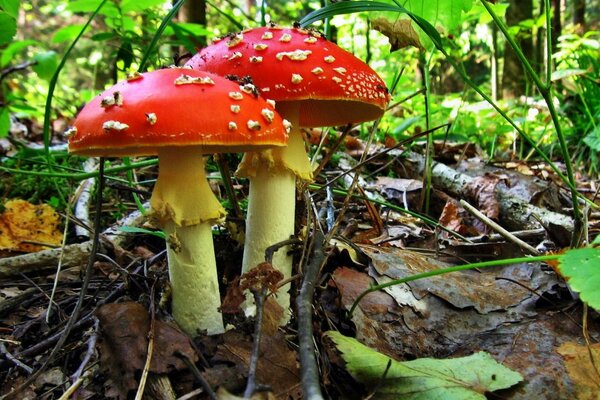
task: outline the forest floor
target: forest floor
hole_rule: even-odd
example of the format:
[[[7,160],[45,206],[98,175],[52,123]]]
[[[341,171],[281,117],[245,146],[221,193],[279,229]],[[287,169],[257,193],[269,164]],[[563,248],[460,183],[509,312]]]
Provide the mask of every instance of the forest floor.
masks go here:
[[[364,296],[350,317],[348,311],[361,293],[373,285],[459,264],[558,252],[568,246],[573,228],[569,192],[546,164],[516,161],[484,163],[475,146],[436,143],[431,190],[425,191],[422,178],[425,163],[421,148],[405,151],[393,143],[368,149],[360,139],[348,138],[336,153],[335,166],[327,165],[298,204],[299,245],[294,250],[299,272],[318,257],[320,268],[314,297],[312,329],[323,396],[336,399],[395,398],[382,381],[368,384],[352,373],[328,332],[336,331],[396,360],[413,360],[426,357],[445,359],[468,356],[484,350],[503,366],[520,373],[524,380],[510,388],[487,394],[488,398],[525,399],[597,399],[600,377],[594,364],[585,364],[589,353],[599,355],[600,314],[584,305],[549,264],[518,263],[452,273],[391,286]],[[22,243],[34,246],[0,253],[0,395],[20,387],[13,399],[69,399],[133,398],[136,391],[145,390],[143,399],[210,398],[206,386],[218,390],[218,398],[242,396],[246,387],[255,334],[255,323],[230,309],[223,309],[228,329],[224,335],[189,337],[178,331],[169,314],[168,268],[162,239],[130,229],[144,226],[145,218],[135,210],[118,221],[110,218],[120,198],[103,198],[103,232],[95,250],[92,238],[70,236],[62,248],[37,250],[33,239]],[[287,326],[280,327],[274,322],[281,311],[269,297],[260,326],[261,340],[255,382],[259,390],[252,398],[303,399],[296,310]],[[239,274],[242,247],[229,232],[243,223],[233,218],[213,236],[224,297]],[[598,183],[579,173],[578,190],[598,205]],[[476,217],[462,199],[510,232],[508,239]],[[586,233],[590,239],[600,232],[600,216],[597,211],[586,213]],[[320,229],[327,235],[322,255],[307,251]],[[67,338],[64,330],[80,297],[84,299]],[[428,222],[406,212],[428,209]],[[292,298],[297,297],[301,276],[292,282]],[[86,276],[88,260],[95,252],[95,260]],[[156,167],[148,167],[143,174],[156,175]],[[307,210],[316,211],[316,217],[306,221]],[[39,217],[48,226],[48,215]],[[245,188],[235,181],[239,193]]]

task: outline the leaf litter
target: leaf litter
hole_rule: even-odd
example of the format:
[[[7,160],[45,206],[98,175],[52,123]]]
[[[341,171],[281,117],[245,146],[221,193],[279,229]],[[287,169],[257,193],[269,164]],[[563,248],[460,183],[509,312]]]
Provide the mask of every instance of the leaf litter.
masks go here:
[[[481,359],[500,371],[461,383],[458,389],[480,393],[493,389],[502,398],[519,399],[539,398],[554,399],[594,396],[598,393],[581,333],[582,309],[563,280],[550,269],[533,264],[521,264],[448,274],[394,286],[366,295],[350,320],[345,313],[357,297],[369,286],[471,260],[503,258],[522,254],[518,247],[494,236],[459,205],[456,192],[439,187],[432,194],[432,215],[443,225],[470,238],[473,244],[441,232],[420,220],[367,199],[383,201],[412,210],[418,206],[422,190],[421,182],[401,173],[394,153],[389,153],[390,171],[406,178],[368,177],[361,175],[361,199],[348,202],[339,236],[329,242],[330,256],[322,271],[322,280],[315,299],[313,333],[318,352],[322,384],[330,398],[358,398],[391,389],[385,377],[395,377],[398,362],[422,362],[430,370],[447,368],[445,361]],[[154,351],[149,374],[169,377],[177,394],[204,393],[180,355],[187,354],[211,387],[218,388],[218,398],[238,398],[246,383],[253,342],[251,323],[238,314],[227,314],[230,330],[215,338],[197,337],[193,342],[169,323],[167,273],[165,261],[154,256],[164,245],[143,234],[135,243],[107,250],[106,257],[96,263],[90,289],[90,303],[64,352],[64,362],[59,361],[22,394],[27,398],[59,396],[68,386],[69,376],[80,364],[93,333],[93,314],[101,321],[95,362],[89,369],[91,378],[80,391],[80,398],[127,398],[137,389],[148,351],[150,325],[149,302],[155,302]],[[8,359],[8,354],[36,369],[70,311],[81,282],[76,268],[71,268],[68,275],[60,275],[57,312],[46,322],[46,296],[54,276],[31,270],[26,278],[7,278],[0,305],[17,297],[20,303],[7,306],[0,328],[6,344],[0,364],[7,391],[24,380],[23,368]],[[535,181],[545,171],[524,165],[496,167],[482,174],[482,162],[469,158],[456,167],[475,176],[465,188],[464,196],[492,219],[505,223],[506,209],[497,193],[508,191],[531,203],[563,212],[553,181]],[[257,381],[265,390],[251,398],[302,398],[301,375],[294,324],[281,330],[274,322],[282,311],[268,300],[258,363]],[[380,361],[372,381],[363,380],[332,343],[335,330],[356,338],[360,343],[348,342],[354,351],[366,344]],[[219,257],[234,263],[241,250],[220,234],[217,239]],[[598,340],[598,315],[591,310],[588,328],[594,341]],[[234,312],[240,300],[233,279],[226,283],[234,296],[228,311]],[[349,153],[358,158],[365,148],[358,139],[352,138]],[[558,228],[548,226],[546,233],[532,233],[528,240],[541,241]],[[162,297],[149,299],[151,281],[157,282]],[[478,368],[477,363],[458,367],[467,375]],[[341,170],[357,165],[350,159],[337,165]],[[338,213],[341,197],[334,198],[334,209]],[[386,160],[377,160],[372,168],[382,168]],[[492,386],[506,375],[509,383]],[[29,293],[32,279],[39,291]],[[458,148],[452,155],[470,154]]]

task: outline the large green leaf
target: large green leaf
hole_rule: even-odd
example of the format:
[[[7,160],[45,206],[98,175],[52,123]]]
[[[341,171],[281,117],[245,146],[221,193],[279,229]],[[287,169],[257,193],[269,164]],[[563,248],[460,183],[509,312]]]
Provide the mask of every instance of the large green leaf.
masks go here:
[[[0,8],[4,11],[10,16],[16,20],[18,16],[18,13],[20,4],[20,0],[0,0]]]
[[[442,45],[440,35],[444,36],[458,33],[458,29],[472,5],[473,0],[407,0],[401,3],[407,11],[406,15],[399,15],[387,12],[375,13],[371,16],[373,27],[389,37],[393,50],[409,45],[424,48],[431,48],[432,41],[438,48]],[[407,15],[412,19],[411,24],[407,24]],[[393,0],[382,0],[391,3],[397,3]]]
[[[593,247],[587,248],[573,249],[566,252],[560,260],[559,267],[560,273],[566,278],[569,285],[573,290],[579,292],[581,300],[597,310],[600,310],[600,248]]]
[[[16,33],[17,29],[16,19],[9,15],[8,13],[0,11],[0,46],[9,43],[12,39]]]
[[[375,391],[373,398],[382,399],[425,400],[439,399],[450,400],[486,400],[485,393],[507,388],[520,382],[524,379],[520,374],[505,367],[495,361],[488,353],[480,352],[467,357],[450,359],[437,359],[425,358],[402,362],[396,361],[363,345],[353,338],[346,337],[337,332],[330,331],[324,334],[334,342],[346,364],[347,371],[356,379]]]

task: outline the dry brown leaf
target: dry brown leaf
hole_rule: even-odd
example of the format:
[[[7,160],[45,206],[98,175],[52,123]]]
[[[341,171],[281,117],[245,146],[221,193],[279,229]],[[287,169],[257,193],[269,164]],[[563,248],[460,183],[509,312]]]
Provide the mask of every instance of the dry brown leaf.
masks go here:
[[[439,223],[448,229],[465,236],[476,236],[484,232],[484,230],[478,227],[473,225],[474,223],[472,216],[464,210],[460,204],[452,199],[448,199],[439,218]]]
[[[372,28],[379,31],[384,35],[388,37],[391,45],[391,52],[411,45],[419,49],[424,49],[417,33],[412,26],[411,19],[399,19],[391,23],[387,18],[376,18],[372,20]]]
[[[468,195],[477,202],[477,207],[489,218],[493,220],[498,220],[500,207],[499,201],[497,200],[495,192],[496,187],[500,181],[499,177],[488,174],[484,174],[486,175],[475,177],[471,183],[467,184],[465,190]]]
[[[60,217],[51,206],[44,204],[36,206],[24,200],[16,199],[7,201],[4,205],[5,209],[0,216],[0,250],[7,250],[21,252],[34,252],[60,245],[62,237],[62,232],[58,229],[60,224]]]
[[[567,342],[560,346],[557,351],[560,355],[564,358],[568,373],[574,384],[575,392],[576,390],[578,400],[596,400],[600,399],[600,376],[598,371],[600,370],[600,343],[593,344],[589,347],[570,342]],[[593,364],[590,355],[595,359]]]
[[[300,374],[295,352],[289,348],[282,333],[278,331],[272,335],[262,335],[260,356],[257,368],[257,383],[271,386],[273,395],[277,398],[294,399],[301,399]],[[224,334],[224,344],[220,345],[215,358],[221,360],[228,361],[241,367],[247,372],[252,350],[252,339],[236,331],[229,331]]]
[[[127,393],[137,387],[136,373],[143,369],[147,355],[148,345],[148,335],[150,327],[150,317],[146,309],[140,304],[133,302],[107,304],[100,308],[96,314],[100,322],[101,330],[101,337],[99,343],[102,368],[107,371],[110,377],[106,394],[108,397],[127,398]],[[156,320],[154,324],[154,341],[153,354],[150,366],[150,372],[159,373],[167,373],[185,368],[185,363],[175,354],[180,353],[186,355],[191,361],[196,361],[198,357],[190,343],[188,337],[171,326],[161,321]]]

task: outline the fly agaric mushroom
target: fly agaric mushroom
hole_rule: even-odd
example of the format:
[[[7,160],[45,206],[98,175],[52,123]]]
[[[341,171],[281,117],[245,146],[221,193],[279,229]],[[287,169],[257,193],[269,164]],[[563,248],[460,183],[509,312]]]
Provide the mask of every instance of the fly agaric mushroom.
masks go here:
[[[247,30],[227,36],[202,49],[185,64],[194,68],[222,75],[250,76],[262,95],[277,102],[276,110],[293,125],[287,147],[259,152],[245,153],[237,174],[250,177],[250,186],[245,245],[242,271],[246,272],[263,261],[266,247],[287,239],[294,234],[296,177],[302,180],[312,180],[312,173],[299,127],[333,126],[374,120],[382,115],[390,98],[384,82],[367,64],[324,38],[320,33],[309,30],[271,26]],[[292,261],[285,248],[274,255],[273,263],[288,279],[291,275]],[[289,306],[289,284],[278,296],[278,301],[286,310]]]
[[[284,122],[271,105],[261,98],[245,93],[236,83],[209,73],[176,68],[139,74],[118,83],[88,103],[77,116],[69,138],[69,152],[81,155],[96,156],[159,155],[159,174],[151,199],[154,218],[167,234],[168,262],[173,295],[172,302],[173,316],[182,329],[192,336],[203,330],[210,334],[222,333],[224,329],[220,307],[219,289],[211,228],[212,224],[224,216],[225,212],[211,190],[205,175],[203,154],[219,152],[239,152],[285,145],[287,138]]]

